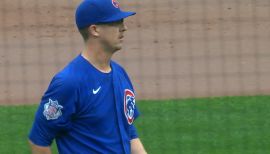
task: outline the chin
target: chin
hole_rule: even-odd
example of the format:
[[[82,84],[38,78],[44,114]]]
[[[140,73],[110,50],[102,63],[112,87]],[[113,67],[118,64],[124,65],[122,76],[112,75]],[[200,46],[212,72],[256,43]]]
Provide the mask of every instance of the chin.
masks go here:
[[[116,46],[115,47],[115,51],[121,50],[122,49],[122,45],[120,44]]]

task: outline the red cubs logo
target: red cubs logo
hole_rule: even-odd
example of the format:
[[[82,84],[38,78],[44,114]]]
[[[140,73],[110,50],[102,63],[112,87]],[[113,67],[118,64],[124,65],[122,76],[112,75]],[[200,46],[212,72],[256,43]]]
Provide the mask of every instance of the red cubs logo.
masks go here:
[[[129,89],[125,89],[124,98],[124,112],[128,122],[128,124],[132,125],[130,124],[132,124],[134,120],[135,104],[135,97],[134,93],[130,90]]]
[[[112,0],[112,3],[115,8],[119,8],[120,6],[118,1],[116,0]]]

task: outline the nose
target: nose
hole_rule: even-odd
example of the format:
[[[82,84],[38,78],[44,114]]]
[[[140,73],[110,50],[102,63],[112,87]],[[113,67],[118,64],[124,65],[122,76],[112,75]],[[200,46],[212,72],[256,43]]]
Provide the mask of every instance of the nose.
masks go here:
[[[127,31],[128,29],[129,28],[125,25],[127,24],[123,24],[122,31]]]
[[[129,28],[125,25],[127,24],[124,24],[124,30],[127,31],[128,29]]]

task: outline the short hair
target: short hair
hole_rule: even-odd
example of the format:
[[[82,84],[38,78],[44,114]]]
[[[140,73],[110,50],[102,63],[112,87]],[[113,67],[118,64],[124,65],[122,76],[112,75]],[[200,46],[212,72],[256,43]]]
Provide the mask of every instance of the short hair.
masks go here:
[[[79,29],[79,31],[83,38],[85,42],[89,39],[89,31],[88,30],[89,26],[81,29]]]

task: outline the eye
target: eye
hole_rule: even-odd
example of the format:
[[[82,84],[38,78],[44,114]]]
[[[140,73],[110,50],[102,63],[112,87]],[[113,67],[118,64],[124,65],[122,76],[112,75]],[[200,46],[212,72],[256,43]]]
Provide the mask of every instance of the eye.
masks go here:
[[[111,25],[118,26],[123,24],[124,20],[122,19],[111,23]]]

